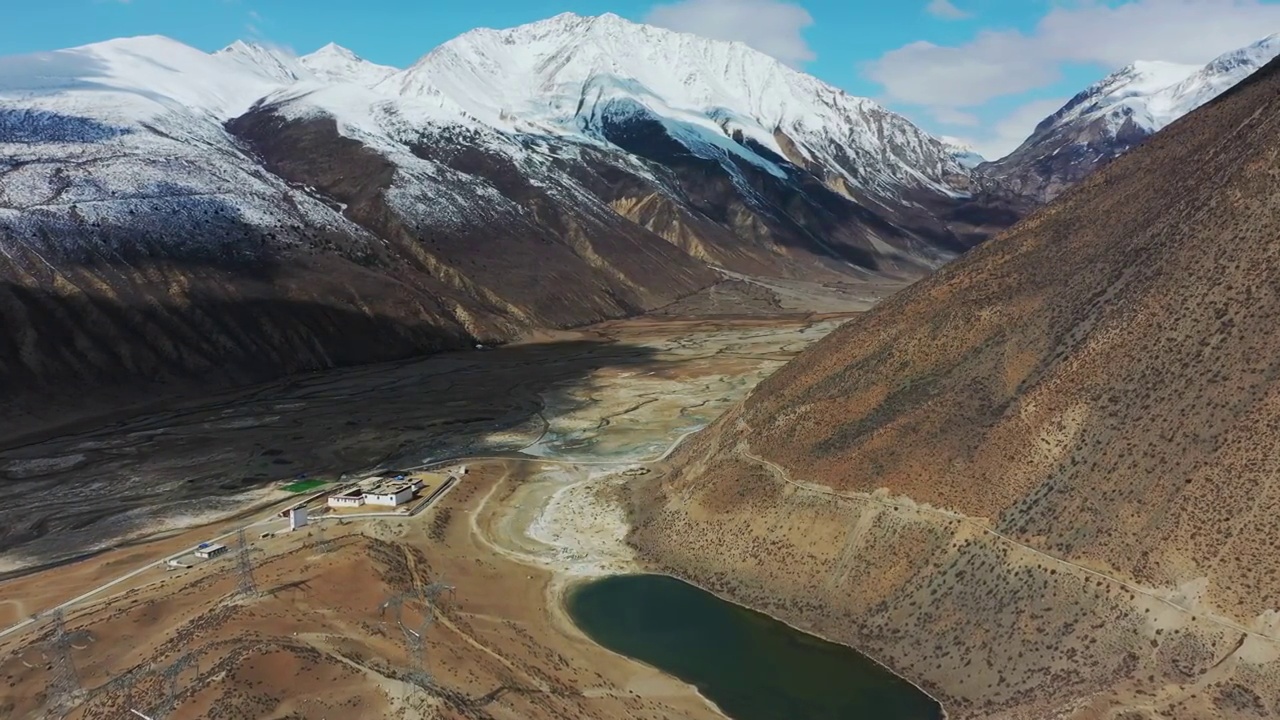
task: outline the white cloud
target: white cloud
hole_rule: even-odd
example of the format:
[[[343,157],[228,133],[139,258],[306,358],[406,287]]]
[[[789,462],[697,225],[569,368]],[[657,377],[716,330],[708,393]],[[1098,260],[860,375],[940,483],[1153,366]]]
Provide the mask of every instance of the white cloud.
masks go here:
[[[1060,81],[1065,65],[1099,65],[1099,76],[1136,60],[1157,60],[1202,65],[1220,54],[1249,44],[1280,29],[1280,3],[1251,0],[1055,0],[1031,31],[986,29],[965,43],[949,47],[920,40],[895,49],[862,66],[863,75],[882,86],[885,102],[915,106],[943,125],[972,128],[975,112],[995,98],[1018,96]],[[1040,100],[1026,103],[976,138],[967,138],[986,156],[993,159],[1008,153],[1028,135],[1038,121],[1061,106],[1066,100]],[[936,0],[928,5],[931,13],[950,3]]]
[[[965,45],[943,46],[918,41],[889,52],[864,67],[866,76],[883,86],[888,100],[930,106],[966,107],[979,105],[993,98],[1014,94],[1051,84],[1060,77],[1060,67],[1066,63],[1095,63],[1111,70],[1138,59],[1204,64],[1222,52],[1240,47],[1280,29],[1280,5],[1251,0],[1132,0],[1116,5],[1087,0],[1053,6],[1029,34],[1018,31],[983,31]]]
[[[929,111],[936,121],[947,125],[972,127],[980,124],[980,120],[975,114],[954,108],[938,106],[930,108]]]
[[[992,160],[1001,158],[1013,151],[1019,145],[1028,138],[1039,122],[1062,107],[1070,98],[1052,98],[1032,101],[1022,105],[978,135],[961,138],[971,145],[985,158]]]
[[[797,4],[775,0],[684,0],[679,2],[654,6],[644,19],[646,23],[674,30],[688,32],[715,39],[740,41],[755,49],[773,56],[795,68],[817,57],[802,35],[803,30],[813,24],[813,19],[805,9]]]
[[[931,0],[926,7],[926,12],[935,17],[948,20],[956,20],[970,17],[972,13],[960,9],[949,0]]]

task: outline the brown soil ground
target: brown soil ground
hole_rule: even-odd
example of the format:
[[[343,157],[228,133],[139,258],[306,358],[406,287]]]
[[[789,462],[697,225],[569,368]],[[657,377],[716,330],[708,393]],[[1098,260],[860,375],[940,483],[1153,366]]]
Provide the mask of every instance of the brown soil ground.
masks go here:
[[[236,595],[235,557],[226,557],[189,570],[155,570],[139,577],[133,587],[69,612],[65,623],[74,636],[69,653],[86,692],[67,718],[118,718],[131,707],[177,719],[440,717],[444,718],[711,718],[719,716],[692,689],[651,669],[606,651],[580,636],[558,611],[552,572],[493,551],[494,539],[477,537],[467,519],[473,512],[501,512],[501,504],[479,505],[509,472],[509,462],[477,465],[435,507],[415,518],[324,525],[332,552],[320,553],[315,529],[255,541],[255,579],[263,595],[247,600]],[[52,674],[47,623],[0,641],[0,717],[43,718]],[[441,578],[457,589],[438,600],[436,621],[426,630],[425,664],[433,679],[425,691],[404,679],[412,663],[400,628],[378,607],[390,597]],[[168,541],[108,555],[94,562],[5,584],[4,595],[41,605],[134,564],[165,554]],[[173,713],[164,713],[169,691],[165,672],[189,654],[197,662],[176,674]],[[410,602],[403,616],[412,625],[421,618],[424,607]]]
[[[225,474],[256,447],[282,448],[272,456],[363,457],[388,453],[381,427],[397,441],[440,443],[490,457],[465,461],[470,471],[419,515],[318,520],[299,533],[282,533],[287,521],[254,522],[305,498],[273,490],[236,517],[136,538],[130,544],[0,581],[0,629],[44,612],[33,622],[0,637],[0,719],[57,718],[50,609],[124,576],[128,578],[72,605],[66,612],[71,658],[84,691],[69,705],[71,720],[117,720],[131,707],[158,718],[529,718],[719,718],[690,686],[599,647],[581,635],[560,609],[563,591],[582,577],[639,569],[624,541],[626,516],[608,496],[640,474],[678,438],[714,418],[780,365],[838,325],[843,316],[797,315],[783,318],[640,319],[549,335],[517,348],[309,378],[282,386],[263,386],[90,432],[106,445],[159,422],[166,433],[144,449],[149,468],[192,468],[185,454],[201,447],[202,471]],[[426,633],[425,658],[433,681],[422,691],[405,675],[412,664],[402,630],[378,609],[388,598],[442,578],[455,588]],[[234,547],[235,539],[220,537],[247,523],[260,598],[237,596],[236,558],[230,554],[182,570],[161,564],[170,556],[211,538]],[[65,480],[69,487],[111,463],[91,458]],[[72,435],[47,441],[55,449],[85,441]],[[325,506],[318,495],[309,502],[315,518]],[[425,609],[415,601],[405,612],[419,618]],[[519,405],[508,419],[491,409]],[[269,414],[279,420],[239,423]]]

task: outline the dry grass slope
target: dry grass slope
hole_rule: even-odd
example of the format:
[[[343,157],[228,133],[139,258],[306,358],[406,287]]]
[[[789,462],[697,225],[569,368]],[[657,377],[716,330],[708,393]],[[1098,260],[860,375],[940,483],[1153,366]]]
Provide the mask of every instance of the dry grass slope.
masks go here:
[[[1231,92],[1175,124],[1004,234],[832,334],[760,385],[750,397],[677,455],[673,471],[635,497],[635,544],[655,563],[817,632],[862,647],[939,696],[955,718],[1226,718],[1280,716],[1280,564],[1273,546],[1280,529],[1280,338],[1274,331],[1280,307],[1280,65],[1274,62]]]

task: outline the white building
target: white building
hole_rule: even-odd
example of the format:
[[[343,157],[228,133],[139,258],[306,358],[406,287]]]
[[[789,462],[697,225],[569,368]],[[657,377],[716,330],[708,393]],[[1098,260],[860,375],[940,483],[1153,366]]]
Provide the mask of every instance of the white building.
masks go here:
[[[365,501],[370,505],[390,506],[395,507],[406,503],[413,498],[416,489],[411,482],[410,484],[388,486],[376,489],[365,494]]]
[[[288,513],[290,530],[294,531],[308,524],[308,511],[306,507],[291,508]]]
[[[207,560],[225,553],[229,550],[225,545],[219,544],[213,544],[197,549],[194,553],[196,557]]]
[[[363,491],[357,489],[341,495],[336,495],[330,496],[327,500],[328,507],[339,508],[344,508],[359,507],[365,504],[366,498]]]

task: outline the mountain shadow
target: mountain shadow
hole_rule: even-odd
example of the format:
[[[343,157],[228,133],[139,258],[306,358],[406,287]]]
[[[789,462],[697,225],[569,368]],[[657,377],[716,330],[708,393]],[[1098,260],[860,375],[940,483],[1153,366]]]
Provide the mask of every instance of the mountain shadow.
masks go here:
[[[0,551],[39,564],[57,562],[131,535],[154,533],[168,517],[231,511],[246,504],[242,494],[282,480],[303,477],[337,478],[343,474],[378,468],[401,468],[459,455],[511,453],[538,439],[547,428],[540,412],[548,405],[569,413],[586,401],[570,391],[592,373],[608,367],[632,367],[641,372],[654,361],[648,347],[602,341],[568,341],[517,345],[320,372],[307,372],[194,400],[165,402],[9,443],[0,453],[0,488],[18,500],[0,508]],[[218,310],[227,318],[288,318],[299,336],[293,348],[312,352],[297,362],[323,358],[329,342],[325,327],[341,333],[336,340],[354,349],[369,345],[388,356],[416,352],[421,341],[451,342],[431,328],[403,325],[388,317],[371,319],[312,305],[253,304]]]

